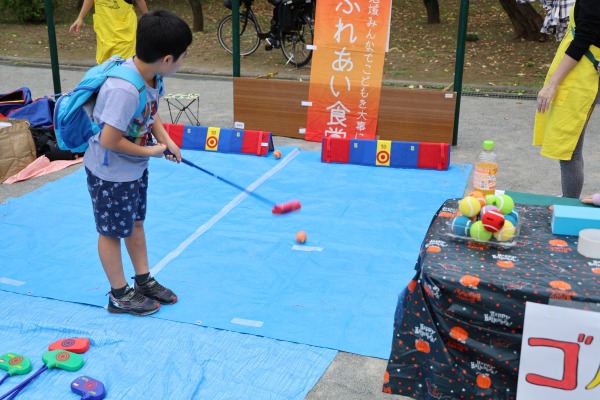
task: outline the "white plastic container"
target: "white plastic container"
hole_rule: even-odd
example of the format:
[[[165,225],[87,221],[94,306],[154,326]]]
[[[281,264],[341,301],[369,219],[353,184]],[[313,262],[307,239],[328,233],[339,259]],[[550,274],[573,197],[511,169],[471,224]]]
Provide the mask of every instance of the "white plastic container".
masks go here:
[[[578,245],[577,249],[580,254],[586,257],[592,258],[596,258],[600,259],[600,229],[582,229],[579,234]]]

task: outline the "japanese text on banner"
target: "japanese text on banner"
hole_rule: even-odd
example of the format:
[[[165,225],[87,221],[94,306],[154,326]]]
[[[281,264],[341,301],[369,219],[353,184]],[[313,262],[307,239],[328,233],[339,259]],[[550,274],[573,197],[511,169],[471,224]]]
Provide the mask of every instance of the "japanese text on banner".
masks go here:
[[[317,2],[315,38],[314,42],[317,47],[313,54],[309,93],[310,106],[308,112],[305,140],[320,141],[323,136],[329,137],[374,139],[376,133],[383,66],[389,35],[391,0],[335,0]]]

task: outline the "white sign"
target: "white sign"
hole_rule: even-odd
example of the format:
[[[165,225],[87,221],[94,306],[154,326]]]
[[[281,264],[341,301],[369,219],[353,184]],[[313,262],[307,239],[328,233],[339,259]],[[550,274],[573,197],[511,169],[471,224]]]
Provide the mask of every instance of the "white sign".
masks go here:
[[[517,391],[517,400],[600,400],[600,313],[526,302],[526,307]]]

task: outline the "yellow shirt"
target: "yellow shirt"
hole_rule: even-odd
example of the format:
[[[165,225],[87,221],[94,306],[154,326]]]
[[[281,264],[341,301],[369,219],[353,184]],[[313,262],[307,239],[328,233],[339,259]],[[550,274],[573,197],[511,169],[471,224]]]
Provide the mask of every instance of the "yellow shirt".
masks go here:
[[[96,60],[98,65],[114,55],[118,55],[125,59],[129,58],[135,54],[135,44],[137,25],[137,16],[134,10],[133,4],[129,4],[123,0],[95,0],[94,4],[95,11],[93,19],[94,27],[97,38]]]

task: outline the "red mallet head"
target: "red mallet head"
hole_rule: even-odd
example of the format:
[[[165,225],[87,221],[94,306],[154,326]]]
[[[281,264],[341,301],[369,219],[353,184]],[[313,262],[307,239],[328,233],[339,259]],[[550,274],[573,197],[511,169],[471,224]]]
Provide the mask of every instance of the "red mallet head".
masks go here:
[[[277,204],[273,207],[272,212],[274,214],[285,214],[296,211],[301,209],[301,205],[299,201],[297,200],[292,200],[290,201],[285,203],[279,204]]]
[[[504,223],[505,219],[504,215],[498,210],[491,210],[484,213],[481,217],[481,221],[485,229],[491,232],[495,232],[499,231],[502,227]]]
[[[48,348],[49,351],[60,349],[67,350],[71,352],[80,354],[84,353],[89,349],[90,345],[89,339],[85,338],[65,338],[56,341],[50,344]]]

